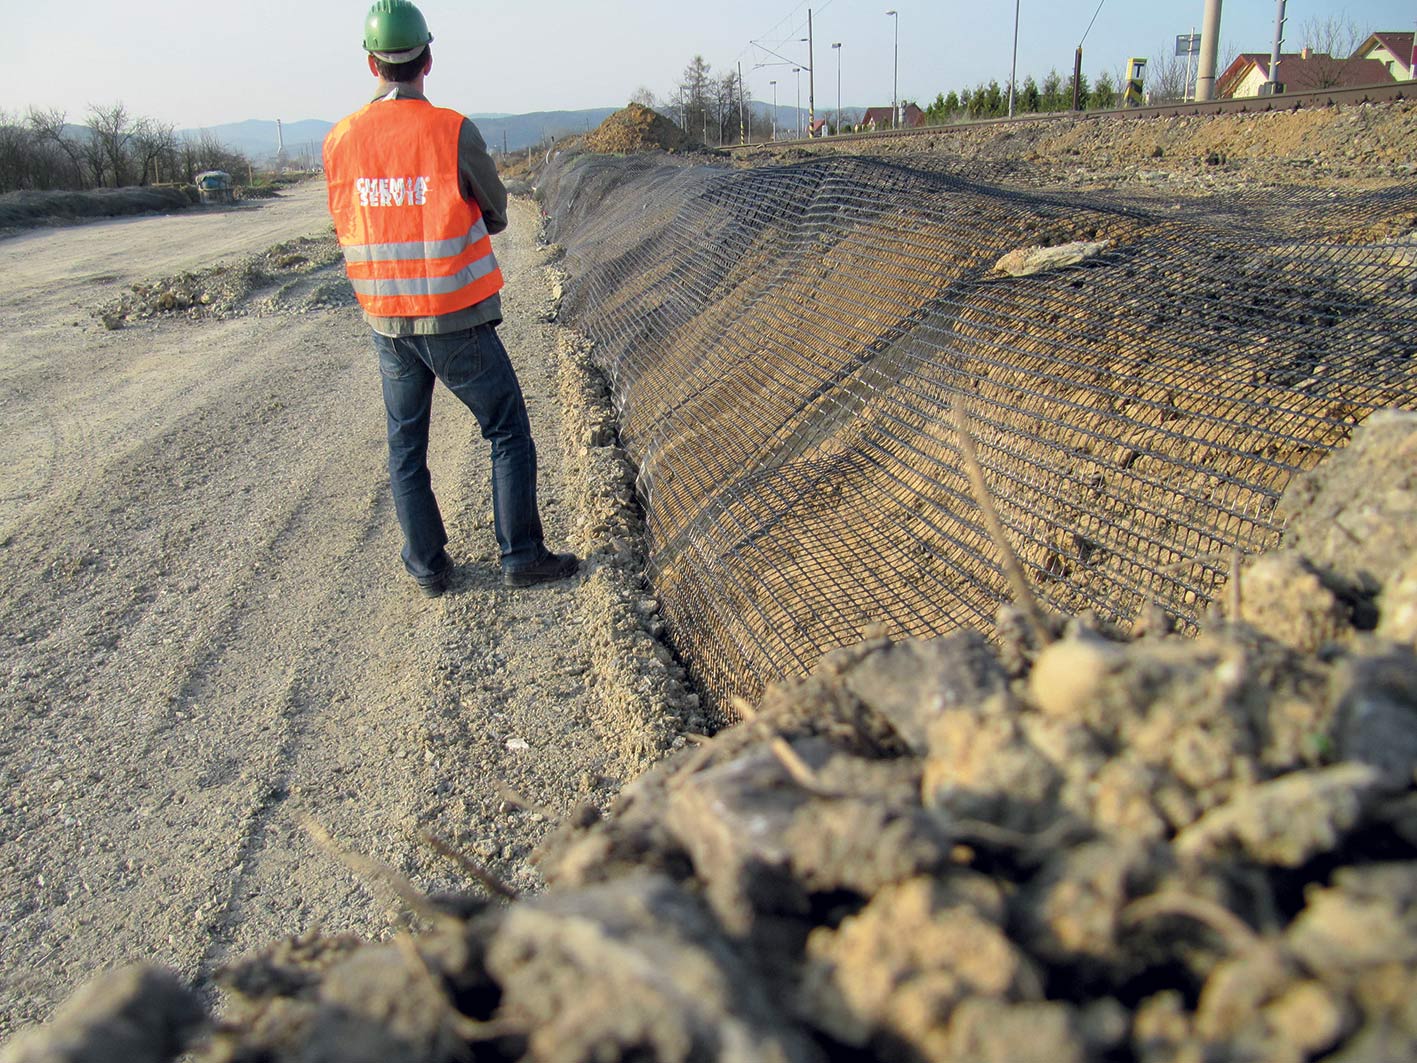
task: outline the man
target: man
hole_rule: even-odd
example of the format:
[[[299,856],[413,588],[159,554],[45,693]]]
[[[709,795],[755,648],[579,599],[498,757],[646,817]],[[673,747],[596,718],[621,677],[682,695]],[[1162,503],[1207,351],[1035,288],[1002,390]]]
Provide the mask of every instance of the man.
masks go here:
[[[489,238],[507,227],[506,193],[476,125],[457,112],[429,104],[422,87],[432,65],[431,36],[420,11],[407,0],[376,0],[365,21],[364,47],[378,86],[373,102],[336,124],[323,145],[329,204],[351,283],[366,315],[379,357],[387,419],[390,474],[397,515],[404,535],[403,563],[425,595],[436,597],[448,589],[454,566],[445,549],[447,537],[426,464],[431,403],[435,380],[440,380],[472,411],[491,446],[493,509],[504,583],[518,588],[573,575],[579,564],[574,554],[553,554],[545,548],[536,495],[536,456],[521,388],[499,337],[501,277]]]

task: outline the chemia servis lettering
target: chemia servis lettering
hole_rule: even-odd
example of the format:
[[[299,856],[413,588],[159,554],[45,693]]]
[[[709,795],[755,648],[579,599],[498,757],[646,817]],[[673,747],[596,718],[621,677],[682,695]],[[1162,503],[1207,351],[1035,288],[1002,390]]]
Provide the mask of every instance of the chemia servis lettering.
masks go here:
[[[425,205],[429,180],[426,176],[410,177],[358,178],[355,183],[361,206],[372,207],[407,206],[420,206]]]

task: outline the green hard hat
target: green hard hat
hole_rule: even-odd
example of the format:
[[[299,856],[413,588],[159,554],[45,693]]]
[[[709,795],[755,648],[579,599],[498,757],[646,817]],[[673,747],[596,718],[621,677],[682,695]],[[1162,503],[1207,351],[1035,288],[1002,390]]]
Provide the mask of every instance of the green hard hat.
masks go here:
[[[363,46],[366,51],[399,61],[411,59],[433,39],[422,14],[416,6],[408,0],[376,0],[365,18]]]

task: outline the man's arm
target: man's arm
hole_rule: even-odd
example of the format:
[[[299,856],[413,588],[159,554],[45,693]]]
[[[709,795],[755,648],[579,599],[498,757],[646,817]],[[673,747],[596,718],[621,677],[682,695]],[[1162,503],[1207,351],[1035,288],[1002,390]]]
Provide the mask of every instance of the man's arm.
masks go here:
[[[507,228],[507,194],[498,174],[495,163],[488,153],[484,139],[474,123],[465,117],[460,130],[458,150],[459,162],[460,189],[464,198],[475,201],[481,209],[488,232],[493,235]]]

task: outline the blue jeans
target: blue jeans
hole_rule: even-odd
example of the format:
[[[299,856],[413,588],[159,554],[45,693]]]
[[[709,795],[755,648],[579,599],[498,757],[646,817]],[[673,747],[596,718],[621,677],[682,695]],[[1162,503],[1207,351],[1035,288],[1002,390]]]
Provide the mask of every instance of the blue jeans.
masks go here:
[[[397,516],[406,540],[401,554],[407,571],[419,580],[442,572],[451,562],[444,551],[447,537],[426,464],[432,396],[435,380],[440,380],[474,413],[484,438],[491,442],[492,490],[495,527],[504,572],[537,564],[546,554],[536,495],[536,455],[525,404],[516,374],[492,323],[453,333],[392,338],[375,333],[386,410],[390,478]]]

